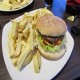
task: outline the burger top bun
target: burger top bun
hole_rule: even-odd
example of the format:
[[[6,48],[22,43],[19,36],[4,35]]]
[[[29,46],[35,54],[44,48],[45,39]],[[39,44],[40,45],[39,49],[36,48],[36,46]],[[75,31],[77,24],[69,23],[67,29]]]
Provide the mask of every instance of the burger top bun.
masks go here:
[[[43,35],[50,36],[59,36],[64,35],[67,30],[67,26],[65,22],[60,18],[56,16],[50,14],[46,14],[42,16],[37,19],[36,26],[41,34]]]

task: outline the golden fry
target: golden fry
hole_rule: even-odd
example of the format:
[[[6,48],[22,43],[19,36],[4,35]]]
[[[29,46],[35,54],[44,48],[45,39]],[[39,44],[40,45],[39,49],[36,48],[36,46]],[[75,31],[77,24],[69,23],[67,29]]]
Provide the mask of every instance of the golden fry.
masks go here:
[[[24,61],[28,55],[31,50],[30,51],[29,39],[30,38],[28,38],[26,47],[24,48],[18,59],[17,65],[18,69],[20,69]]]
[[[46,7],[44,8],[43,8],[37,11],[36,15],[38,19],[41,15],[42,16],[46,14],[52,14],[53,16],[52,12],[50,12]]]
[[[21,45],[26,47],[27,41],[26,43],[23,39],[21,42]]]
[[[26,27],[27,23],[27,19],[23,20],[19,23],[19,31],[21,31]]]
[[[11,38],[8,42],[9,54],[10,58],[11,57],[14,55],[15,51],[14,47],[14,43],[12,39]]]
[[[19,1],[19,3],[23,1],[21,0],[17,0],[18,3]]]
[[[12,39],[12,32],[10,31],[8,35],[9,40]]]
[[[30,46],[28,44],[27,47],[25,49],[20,55],[18,59],[17,66],[19,70],[20,70],[24,61],[29,54],[30,50]]]
[[[10,0],[3,0],[3,4],[4,2],[5,4],[10,2],[8,1]]]
[[[18,36],[18,29],[19,23],[14,21],[12,21],[12,35],[13,39],[16,39]]]
[[[10,10],[11,8],[11,4],[9,3],[0,3],[0,10]]]
[[[30,27],[33,26],[29,23],[28,23],[23,31],[23,36],[26,38],[30,37],[29,36],[30,31]]]
[[[41,68],[41,64],[42,64],[40,52],[37,50],[37,54],[39,66],[39,68]]]
[[[35,54],[34,52],[33,59],[33,64],[35,73],[39,73],[40,72],[40,68],[39,64],[40,66],[38,56],[37,51]]]
[[[21,7],[21,4],[18,2],[13,2],[12,5],[12,10],[17,9]]]
[[[16,0],[9,0],[10,3],[16,2]]]
[[[52,15],[54,14],[50,11],[45,7],[46,8],[41,9],[41,14],[52,14]]]
[[[19,56],[21,51],[21,45],[22,35],[20,34],[19,33],[18,38],[16,45],[17,44],[16,46],[16,50],[14,56]]]
[[[16,58],[12,58],[12,62],[15,67],[17,65],[18,57],[14,57]]]
[[[35,15],[27,12],[25,12],[22,17],[22,20],[29,18],[32,18],[32,20],[34,16]]]
[[[34,47],[33,43],[34,45],[33,38],[33,30],[30,26],[30,47],[32,51]]]
[[[23,63],[23,67],[24,66],[28,65],[31,61],[33,57],[33,52],[30,52],[28,56],[26,58]]]

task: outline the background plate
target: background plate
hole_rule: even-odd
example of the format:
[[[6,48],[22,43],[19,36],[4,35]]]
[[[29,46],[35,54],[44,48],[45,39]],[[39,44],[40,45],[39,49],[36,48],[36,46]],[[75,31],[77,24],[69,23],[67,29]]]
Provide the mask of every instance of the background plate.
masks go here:
[[[20,8],[12,10],[0,10],[0,11],[7,12],[11,12],[20,10],[30,5],[33,1],[34,0],[30,0],[30,2],[24,6]],[[1,2],[0,1],[0,3],[1,3]]]

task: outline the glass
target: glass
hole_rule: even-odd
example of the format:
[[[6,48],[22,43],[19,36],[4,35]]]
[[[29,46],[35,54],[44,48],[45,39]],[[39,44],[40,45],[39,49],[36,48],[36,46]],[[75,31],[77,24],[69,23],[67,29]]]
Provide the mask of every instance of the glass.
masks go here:
[[[52,7],[52,11],[54,15],[62,18],[66,9],[66,4],[67,0],[53,0]]]

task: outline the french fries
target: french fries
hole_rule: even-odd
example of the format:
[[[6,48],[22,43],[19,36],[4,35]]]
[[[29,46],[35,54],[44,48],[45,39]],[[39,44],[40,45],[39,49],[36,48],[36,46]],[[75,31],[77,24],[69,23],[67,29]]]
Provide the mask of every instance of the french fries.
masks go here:
[[[19,56],[21,51],[21,45],[22,35],[20,34],[19,33],[18,38],[16,45],[16,48],[14,56]]]
[[[19,28],[20,30],[18,31],[21,31],[25,28],[27,23],[27,19],[23,20],[22,19],[20,23],[19,24]]]
[[[18,27],[19,23],[14,21],[12,21],[12,36],[15,40],[18,36]]]
[[[28,38],[28,36],[30,32],[29,33],[30,27],[32,27],[31,23],[28,23],[23,31],[23,34],[25,38]]]
[[[13,10],[21,8],[21,7],[26,5],[30,3],[31,0],[2,0],[1,4],[0,5],[0,10]]]
[[[17,9],[21,7],[22,7],[20,3],[18,2],[12,2],[12,10]]]
[[[31,50],[33,50],[34,46],[33,43],[34,45],[33,40],[33,31],[31,27],[30,28],[30,46]]]
[[[16,1],[20,3],[22,1],[23,0],[18,0]]]
[[[39,50],[37,50],[37,55],[38,59],[39,69],[41,68],[42,60],[41,61],[41,56]]]
[[[17,65],[18,57],[14,57],[13,59],[12,57],[12,62],[15,67]]]
[[[19,70],[20,70],[24,61],[29,54],[30,52],[30,45],[27,45],[27,46],[24,51],[23,51],[18,59],[17,66]]]
[[[3,0],[3,3],[9,3],[9,0]]]
[[[9,0],[10,3],[16,2],[16,0]]]
[[[43,10],[43,7],[40,11],[39,9],[36,14],[37,18],[46,14],[53,14],[48,10],[47,10],[46,6]]]
[[[29,57],[26,57],[25,61],[23,62],[23,66],[24,66],[28,65],[31,61],[33,57],[33,52],[29,52],[31,53],[27,56]]]
[[[13,56],[15,52],[14,46],[14,42],[11,38],[8,42],[9,52],[9,56],[12,57]]]
[[[9,33],[8,38],[8,44],[9,52],[9,56],[12,61],[12,64],[20,70],[21,70],[22,66],[27,66],[33,59],[33,64],[35,73],[40,73],[40,71],[42,63],[41,57],[40,52],[41,54],[40,49],[41,49],[39,45],[38,37],[38,33],[36,29],[37,29],[35,23],[36,25],[36,21],[38,17],[43,15],[46,14],[50,14],[50,13],[45,7],[44,9],[38,10],[34,13],[33,14],[31,13],[27,13],[27,12],[23,14],[22,19],[18,21],[14,20],[11,20],[12,24],[12,27]],[[10,0],[10,2],[11,2],[15,1],[14,2],[17,0]],[[18,0],[16,1],[20,2],[23,0]]]
[[[0,10],[10,10],[11,8],[11,4],[9,3],[0,3]]]
[[[38,50],[37,50],[35,54],[33,56],[33,64],[35,73],[39,73],[40,72],[41,64],[41,56]]]

